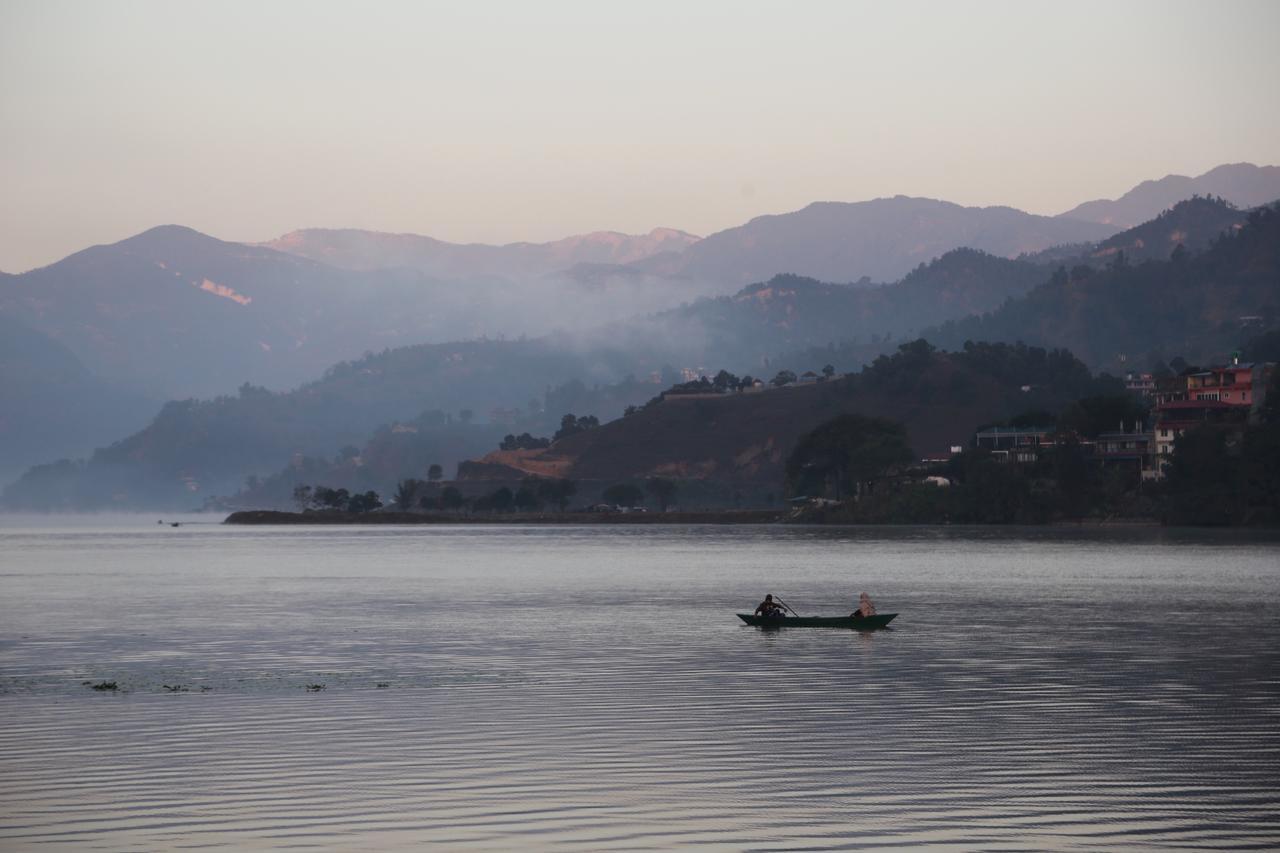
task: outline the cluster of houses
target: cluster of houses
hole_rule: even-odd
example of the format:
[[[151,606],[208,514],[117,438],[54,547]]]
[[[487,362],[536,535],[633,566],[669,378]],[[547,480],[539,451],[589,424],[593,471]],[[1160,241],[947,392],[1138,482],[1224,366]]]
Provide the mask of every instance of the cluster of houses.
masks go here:
[[[1241,363],[1237,360],[1231,364],[1171,377],[1156,378],[1150,374],[1130,374],[1125,381],[1129,390],[1151,400],[1152,409],[1145,423],[1119,424],[1117,431],[1101,433],[1094,441],[1080,441],[1104,465],[1132,466],[1144,480],[1161,479],[1173,454],[1175,440],[1188,430],[1205,423],[1244,426],[1255,414],[1265,399],[1267,388],[1276,365],[1272,363]],[[1054,446],[1061,436],[1056,427],[993,427],[978,431],[974,444],[1008,461],[1024,463],[1036,461],[1042,452]]]

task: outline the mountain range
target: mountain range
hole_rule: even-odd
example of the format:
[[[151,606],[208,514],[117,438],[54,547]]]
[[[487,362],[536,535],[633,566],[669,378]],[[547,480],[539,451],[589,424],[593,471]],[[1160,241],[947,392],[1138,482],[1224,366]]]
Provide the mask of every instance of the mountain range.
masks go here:
[[[801,435],[841,413],[886,417],[904,423],[911,445],[919,455],[945,455],[952,444],[963,443],[978,425],[1034,409],[1057,410],[1076,397],[1121,390],[1116,379],[1094,379],[1085,365],[1066,352],[1003,344],[961,347],[957,352],[941,352],[921,340],[903,345],[860,372],[831,379],[749,393],[708,394],[688,397],[673,395],[613,422],[565,437],[545,449],[495,452],[463,467],[459,476],[518,481],[528,473],[607,483],[661,477],[683,480],[714,480],[741,488],[779,489],[784,460]]]
[[[1115,371],[1146,370],[1177,355],[1197,363],[1220,361],[1255,335],[1280,323],[1280,208],[1279,204],[1251,211],[1242,227],[1229,227],[1203,252],[1178,251],[1165,260],[1133,263],[1116,252],[1107,266],[1099,271],[1087,266],[1060,267],[1046,282],[993,311],[952,321],[922,333],[940,346],[955,347],[967,340],[1020,340],[1045,346],[1068,347],[1090,365]],[[1182,203],[1203,207],[1204,199]]]
[[[1102,199],[1085,202],[1061,214],[1060,218],[1081,220],[1128,228],[1153,218],[1178,202],[1198,195],[1219,197],[1240,208],[1251,208],[1280,199],[1280,167],[1239,163],[1221,165],[1195,177],[1169,175],[1157,180],[1144,181],[1115,200]]]
[[[248,474],[277,470],[283,455],[332,452],[343,443],[359,443],[375,426],[413,418],[425,411],[477,411],[482,425],[491,411],[520,409],[532,429],[534,402],[561,383],[580,382],[585,406],[592,387],[625,383],[628,376],[678,376],[677,368],[723,367],[760,374],[792,358],[844,359],[840,369],[856,367],[928,325],[966,322],[1045,287],[1054,265],[1106,267],[1122,253],[1130,263],[1167,258],[1176,245],[1195,255],[1224,230],[1240,229],[1246,214],[1216,199],[1197,199],[1126,232],[1066,218],[1035,217],[1005,208],[969,208],[926,199],[897,198],[850,204],[817,204],[703,238],[662,229],[637,237],[604,233],[545,244],[459,247],[409,235],[305,230],[265,245],[232,244],[177,226],[163,226],[110,246],[91,247],[46,268],[0,277],[0,319],[17,345],[0,349],[0,477],[34,463],[99,447],[114,466],[149,457],[152,481],[189,483],[198,480],[177,448],[185,445],[220,489]],[[194,405],[195,421],[170,408],[135,437],[108,447],[152,418],[161,399],[222,398]],[[634,387],[595,413],[607,418],[653,391],[647,387]],[[57,385],[91,406],[76,408],[36,389]],[[1006,341],[1020,331],[1004,320],[985,328]],[[229,405],[248,412],[233,430],[219,413]],[[904,270],[888,284],[877,284],[864,270]],[[1111,361],[1087,340],[1081,351],[1096,364]],[[1080,330],[1042,339],[1071,345]],[[767,268],[742,289],[733,280]],[[833,274],[801,276],[786,265]],[[243,444],[235,453],[210,449]]]
[[[967,207],[932,199],[899,196],[860,202],[819,202],[790,213],[757,217],[746,224],[710,235],[677,255],[659,255],[631,265],[656,274],[718,283],[735,288],[766,279],[781,271],[826,281],[847,282],[864,278],[876,281],[896,281],[912,269],[954,248],[967,247],[1009,258],[1058,244],[1100,240],[1119,230],[1111,226],[1060,218],[1036,216],[1008,207]]]
[[[302,229],[261,244],[268,248],[350,270],[368,270],[400,267],[417,270],[433,277],[459,279],[493,276],[525,278],[566,270],[579,264],[628,264],[663,253],[678,253],[699,240],[695,236],[675,229],[657,228],[644,235],[629,235],[616,232],[594,232],[545,243],[516,243],[501,245],[451,243],[416,234],[397,234],[351,229]]]

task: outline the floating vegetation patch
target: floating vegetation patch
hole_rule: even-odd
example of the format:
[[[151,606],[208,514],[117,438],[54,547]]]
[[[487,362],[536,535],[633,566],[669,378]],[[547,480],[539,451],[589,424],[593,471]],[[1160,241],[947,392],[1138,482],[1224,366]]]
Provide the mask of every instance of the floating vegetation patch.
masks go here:
[[[310,684],[307,684],[305,688],[307,692],[318,692],[326,689],[326,685],[322,683],[314,683]]]
[[[119,689],[117,682],[113,680],[109,681],[104,681],[91,685],[91,689],[98,691],[108,691],[113,692]]]

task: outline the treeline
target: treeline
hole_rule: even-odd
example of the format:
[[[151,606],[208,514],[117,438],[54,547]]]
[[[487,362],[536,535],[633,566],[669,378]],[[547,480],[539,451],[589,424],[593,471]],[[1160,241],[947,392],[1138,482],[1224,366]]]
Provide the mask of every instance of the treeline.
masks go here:
[[[334,489],[322,486],[312,487],[305,485],[300,485],[294,488],[293,497],[300,511],[315,510],[328,510],[338,512],[363,513],[381,508],[383,504],[377,493],[371,490],[363,493],[352,494],[345,488]]]
[[[542,478],[526,477],[516,489],[502,486],[484,495],[467,496],[454,484],[442,484],[414,479],[401,480],[397,485],[393,500],[394,507],[401,511],[416,510],[454,512],[537,512],[547,507],[553,507],[563,512],[577,493],[578,485],[574,480],[565,478]]]
[[[1084,264],[1059,268],[1045,284],[989,313],[949,322],[925,333],[944,347],[967,339],[1022,340],[1066,346],[1092,364],[1121,366],[1120,358],[1140,370],[1163,359],[1161,353],[1180,352],[1191,360],[1207,361],[1220,358],[1233,349],[1243,322],[1271,326],[1280,318],[1280,293],[1275,284],[1280,266],[1280,204],[1253,210],[1242,228],[1223,233],[1198,255],[1175,246],[1166,259],[1133,263],[1123,251],[1116,252],[1101,271]]]
[[[832,523],[993,524],[1037,524],[1072,520],[1147,519],[1173,525],[1200,526],[1247,525],[1280,526],[1280,373],[1275,374],[1254,420],[1246,423],[1205,423],[1177,437],[1164,479],[1144,482],[1134,465],[1106,465],[1081,442],[1142,417],[1144,404],[1130,397],[1101,395],[1078,399],[1056,417],[1048,412],[1029,412],[1007,420],[1005,425],[1042,427],[1058,425],[1053,446],[1040,450],[1033,462],[1016,462],[974,447],[935,465],[913,464],[900,423],[850,415],[828,422],[804,437],[787,460],[788,493],[828,496],[837,502],[807,509],[807,520]],[[1260,338],[1253,348],[1258,351],[1268,342]]]
[[[974,312],[988,311],[1044,282],[1047,270],[1037,264],[997,257],[978,250],[960,247],[920,266],[894,284],[875,285],[866,281],[854,285],[829,283],[791,274],[778,275],[767,282],[751,285],[732,295],[705,300],[659,315],[663,321],[713,342],[709,348],[721,363],[755,365],[774,358],[781,352],[804,350],[819,343],[854,340],[865,343],[873,337],[887,345],[891,339],[919,332],[921,328]]]
[[[527,477],[516,487],[500,486],[485,494],[466,496],[456,484],[410,478],[398,482],[389,508],[400,512],[493,513],[534,513],[550,510],[565,512],[579,492],[579,483],[573,479]],[[293,489],[292,502],[299,512],[365,513],[384,508],[383,502],[376,492],[351,493],[348,489],[300,484]],[[604,505],[595,505],[591,509],[627,510],[644,508],[646,495],[652,498],[660,510],[665,511],[671,506],[679,487],[674,481],[663,478],[650,478],[641,485],[631,482],[615,483],[605,488],[601,495]]]

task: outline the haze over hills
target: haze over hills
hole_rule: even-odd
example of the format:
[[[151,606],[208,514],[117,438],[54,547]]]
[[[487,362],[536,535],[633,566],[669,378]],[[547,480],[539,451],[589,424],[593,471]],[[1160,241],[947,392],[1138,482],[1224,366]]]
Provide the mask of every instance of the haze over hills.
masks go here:
[[[157,409],[160,401],[114,385],[93,374],[67,347],[7,316],[0,313],[0,483],[11,481],[36,460],[85,455],[104,442],[143,428]]]
[[[489,422],[501,417],[519,418],[535,429],[546,399],[562,401],[555,405],[578,405],[589,392],[586,384],[623,375],[606,350],[583,352],[566,339],[472,341],[403,347],[334,365],[319,379],[283,393],[245,384],[236,393],[207,400],[174,401],[166,404],[145,428],[97,451],[85,462],[38,467],[7,491],[9,505],[88,508],[193,506],[213,496],[234,493],[247,476],[271,474],[294,459],[309,456],[331,457],[347,445],[361,446],[380,425],[403,423],[424,437],[422,452],[435,451],[431,461],[451,467],[466,456],[494,443],[503,430]],[[613,404],[604,416],[617,417],[626,403],[641,402],[657,390],[647,385],[642,392]],[[567,394],[546,386],[571,380]]]
[[[806,263],[835,270],[876,263],[901,264],[932,246],[962,239],[1014,255],[1025,246],[1077,235],[1082,223],[1023,214],[1006,208],[967,208],[930,200],[899,197],[854,204],[815,204],[793,214],[762,218],[702,240],[663,230],[637,238],[598,233],[549,244],[453,247],[407,234],[385,241],[371,232],[300,232],[294,246],[320,255],[327,245],[350,269],[262,246],[228,243],[179,226],[163,226],[113,245],[93,247],[29,274],[0,275],[0,315],[31,341],[30,354],[0,351],[0,404],[21,415],[6,418],[0,473],[99,447],[116,467],[151,459],[126,478],[140,494],[195,480],[223,488],[247,475],[279,470],[291,453],[329,454],[345,443],[360,444],[376,426],[412,419],[427,411],[475,410],[479,427],[498,409],[532,419],[531,400],[566,382],[613,385],[685,368],[725,369],[767,377],[780,367],[814,368],[829,360],[851,370],[930,325],[946,324],[940,342],[957,347],[966,339],[1031,340],[1077,348],[1091,365],[1116,369],[1115,354],[1169,333],[1187,352],[1218,352],[1233,335],[1206,306],[1217,305],[1246,316],[1269,316],[1262,283],[1231,289],[1240,277],[1214,278],[1221,268],[1209,265],[1152,302],[1177,305],[1189,327],[1149,334],[1142,326],[1150,310],[1124,304],[1127,339],[1093,333],[1104,324],[1041,295],[1042,310],[1026,308],[1058,264],[1105,267],[1123,250],[1131,265],[1165,259],[1179,243],[1193,256],[1224,229],[1237,229],[1247,214],[1212,198],[1193,199],[1123,234],[1106,225],[1082,225],[1109,235],[1012,259],[969,248],[943,251],[888,285],[842,275],[832,282],[774,270],[729,295],[685,301],[704,293],[695,275],[744,275],[755,263]],[[420,248],[460,253],[471,269],[514,269],[527,261],[540,271],[565,261],[574,266],[526,277],[435,278],[398,262],[382,267],[386,244],[408,260]],[[172,410],[111,452],[107,447],[149,421],[160,399],[227,395],[248,383],[248,391],[200,404],[176,421]],[[96,418],[25,381],[33,376],[72,390],[105,415]],[[636,387],[599,409],[576,412],[613,418],[625,402],[643,402],[653,389]],[[1099,306],[1116,296],[1094,289],[1106,276],[1074,290]],[[342,382],[305,382],[347,358]],[[298,389],[271,406],[262,387]],[[451,433],[450,448],[470,447],[462,432]],[[1193,327],[1204,317],[1216,323],[1213,335]],[[44,364],[69,366],[53,380]],[[530,340],[502,341],[524,331]],[[188,462],[200,458],[199,478]]]
[[[455,420],[464,408],[477,413],[471,429],[450,422],[413,427],[418,453],[448,466],[494,443],[494,417],[510,418],[522,429],[547,431],[567,411],[614,419],[627,404],[641,404],[680,377],[675,368],[707,364],[760,374],[768,358],[797,343],[837,341],[850,334],[882,335],[889,348],[889,331],[903,331],[903,313],[918,309],[921,317],[953,317],[997,305],[1011,294],[1026,292],[1045,276],[1044,268],[960,249],[914,272],[902,283],[872,288],[828,284],[786,275],[733,296],[701,301],[666,313],[582,335],[507,341],[489,340],[403,347],[332,367],[321,379],[284,394],[245,386],[234,396],[169,404],[145,429],[95,453],[87,464],[45,467],[15,486],[10,503],[20,494],[25,506],[166,506],[234,493],[246,477],[271,475],[296,456],[329,457],[345,444],[360,446],[379,425],[416,422],[427,410]],[[610,390],[594,396],[590,388],[603,382]],[[546,391],[567,381],[564,392]],[[661,385],[646,382],[655,373]]]
[[[1180,201],[1197,195],[1220,197],[1240,208],[1251,208],[1280,199],[1280,166],[1259,166],[1249,163],[1220,165],[1196,177],[1169,175],[1157,180],[1144,181],[1116,200],[1102,199],[1085,202],[1061,214],[1060,218],[1076,219],[1128,228],[1150,219]]]
[[[385,271],[358,275],[267,249],[225,242],[179,226],[161,226],[115,244],[91,247],[52,265],[6,279],[0,292],[0,310],[60,342],[105,378],[163,397],[204,396],[229,391],[242,383],[293,385],[317,374],[337,358],[350,357],[370,347],[375,336],[355,333],[375,330],[390,344],[403,335],[415,341],[438,331],[420,311],[405,311],[407,301],[423,302],[422,296],[449,297],[417,276]]]
[[[894,284],[860,286],[830,283],[791,274],[773,276],[765,282],[749,285],[733,295],[701,300],[660,314],[646,321],[662,339],[698,342],[701,349],[682,353],[699,364],[716,364],[758,373],[784,351],[843,341],[884,341],[909,335],[925,326],[994,309],[1010,297],[1021,296],[1045,280],[1045,268],[1025,261],[1002,258],[972,249],[957,249],[918,267]]]
[[[279,388],[307,380],[338,359],[405,343],[546,332],[557,327],[582,328],[666,308],[710,292],[729,290],[785,271],[848,282],[866,276],[892,279],[943,252],[966,244],[1002,255],[1104,232],[1106,228],[1034,217],[1007,209],[971,209],[927,200],[889,199],[850,205],[814,205],[794,214],[761,218],[703,241],[667,228],[636,237],[601,232],[544,244],[458,246],[421,237],[352,231],[299,231],[271,243],[289,252],[222,241],[179,226],[162,226],[111,245],[91,247],[47,267],[0,279],[0,311],[62,343],[106,379],[155,397],[206,396],[230,391],[244,381]],[[586,281],[554,273],[588,267],[628,270],[633,275]],[[663,270],[652,277],[644,264]]]
[[[503,466],[513,466],[507,476],[518,480],[526,471],[606,482],[630,481],[652,477],[716,479],[727,483],[777,488],[786,456],[801,435],[836,415],[850,413],[892,418],[905,424],[911,444],[919,455],[944,455],[951,444],[962,443],[979,424],[1032,409],[1057,409],[1074,398],[1115,388],[1118,382],[1094,379],[1084,365],[1067,353],[1007,345],[971,346],[952,353],[934,351],[926,342],[909,343],[859,373],[826,381],[755,392],[689,397],[673,396],[599,428],[571,435],[540,451],[490,453],[473,467],[479,474],[493,476]]]
[[[1117,371],[1150,369],[1154,363],[1177,355],[1193,361],[1219,361],[1258,332],[1280,325],[1280,208],[1279,204],[1250,211],[1244,228],[1229,228],[1210,248],[1198,254],[1181,253],[1163,261],[1112,263],[1100,271],[1083,266],[1058,270],[1046,283],[988,313],[953,321],[923,333],[941,346],[954,347],[966,340],[1004,341],[1021,340],[1039,345],[1069,348],[1092,366]]]
[[[1100,267],[1113,262],[1122,251],[1131,263],[1146,260],[1166,260],[1178,246],[1191,253],[1204,250],[1225,232],[1238,230],[1248,220],[1249,212],[1217,197],[1197,196],[1182,201],[1149,220],[1097,243],[1058,246],[1024,257],[1026,261],[1049,266],[1083,264]]]
[[[758,217],[741,226],[710,235],[676,256],[666,255],[632,265],[654,272],[720,282],[739,287],[785,272],[826,281],[896,280],[917,266],[956,248],[967,247],[1009,258],[1058,244],[1098,240],[1111,235],[1116,229],[1109,226],[1033,215],[1007,207],[965,207],[945,201],[898,196],[861,202],[818,202],[790,213]]]
[[[520,279],[565,270],[581,263],[627,264],[665,252],[679,252],[699,239],[693,235],[670,228],[656,228],[644,235],[629,235],[616,232],[596,232],[573,236],[547,243],[515,243],[503,245],[457,244],[415,234],[395,234],[353,229],[305,229],[292,232],[267,242],[263,246],[351,270],[369,270],[390,267],[411,268],[437,278],[466,279],[475,277],[498,276]]]
[[[543,244],[518,243],[501,246],[451,244],[423,236],[362,231],[311,229],[292,233],[262,245],[350,269],[409,267],[439,277],[503,276],[515,279],[559,272],[596,281],[607,280],[609,274],[635,279],[646,276],[686,281],[686,297],[731,290],[785,271],[826,281],[895,280],[916,266],[955,248],[969,247],[1007,258],[1055,245],[1103,239],[1116,231],[1108,226],[1032,215],[1007,207],[972,208],[935,200],[901,196],[862,202],[819,202],[790,213],[762,216],[701,239],[670,229],[657,229],[641,237],[599,232]]]
[[[783,275],[730,296],[706,300],[634,322],[609,325],[595,334],[511,341],[478,341],[404,347],[335,366],[320,380],[284,394],[246,386],[234,397],[171,404],[144,430],[94,454],[90,462],[34,469],[8,492],[10,498],[49,506],[174,505],[174,501],[200,502],[211,494],[231,494],[247,476],[277,476],[293,457],[329,457],[345,444],[362,446],[375,428],[404,424],[416,434],[409,456],[451,464],[456,453],[493,444],[496,418],[506,419],[512,430],[546,430],[565,412],[616,418],[624,404],[639,404],[680,376],[673,368],[692,366],[769,376],[779,368],[813,369],[830,360],[846,371],[890,349],[924,317],[960,318],[994,308],[985,321],[961,320],[930,335],[958,349],[965,339],[1021,340],[1033,324],[1081,322],[1048,343],[1079,343],[1083,351],[1104,358],[1112,337],[1099,344],[1092,335],[1097,322],[1083,322],[1099,304],[1111,327],[1120,319],[1139,324],[1154,311],[1142,300],[1161,305],[1160,315],[1177,314],[1182,328],[1198,328],[1218,316],[1209,308],[1252,306],[1272,288],[1279,261],[1253,250],[1253,278],[1222,274],[1234,267],[1221,261],[1234,247],[1267,245],[1252,224],[1234,238],[1179,264],[1197,272],[1180,278],[1172,294],[1125,301],[1125,280],[1100,271],[1086,301],[1061,304],[1051,296],[1060,285],[1047,267],[964,249],[951,252],[891,285],[854,287]],[[1168,279],[1172,260],[1124,267],[1157,283]],[[574,394],[540,395],[540,390],[568,379],[580,382]],[[1217,345],[1238,345],[1229,329],[1218,326]],[[661,386],[626,379],[629,373],[645,378],[657,371]],[[463,407],[476,411],[474,424],[456,422]],[[617,389],[594,397],[589,388],[599,382]],[[1188,209],[1221,210],[1196,200]],[[1184,224],[1193,220],[1177,210],[1169,215]],[[805,347],[834,346],[805,354]],[[783,347],[796,352],[780,361]],[[992,323],[1008,315],[1012,323]]]

